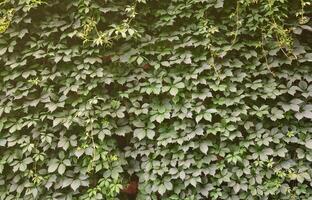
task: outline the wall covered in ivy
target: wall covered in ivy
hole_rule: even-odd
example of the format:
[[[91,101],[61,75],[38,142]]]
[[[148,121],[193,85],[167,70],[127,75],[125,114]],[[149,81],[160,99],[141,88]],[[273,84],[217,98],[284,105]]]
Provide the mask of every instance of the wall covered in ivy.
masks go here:
[[[312,199],[312,2],[307,0],[146,0],[0,0],[0,200],[110,200],[114,199],[163,200],[237,200]]]

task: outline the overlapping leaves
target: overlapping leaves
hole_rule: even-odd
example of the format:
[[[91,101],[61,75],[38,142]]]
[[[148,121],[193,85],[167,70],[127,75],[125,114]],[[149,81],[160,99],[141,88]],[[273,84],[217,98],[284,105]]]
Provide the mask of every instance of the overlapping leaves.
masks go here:
[[[311,199],[312,153],[312,80],[311,5],[309,1],[253,0],[225,1],[221,0],[119,1],[78,0],[74,1],[6,0],[1,2],[0,37],[0,154],[0,199],[127,199],[129,195],[125,193],[128,182],[139,179],[137,199],[303,199]]]

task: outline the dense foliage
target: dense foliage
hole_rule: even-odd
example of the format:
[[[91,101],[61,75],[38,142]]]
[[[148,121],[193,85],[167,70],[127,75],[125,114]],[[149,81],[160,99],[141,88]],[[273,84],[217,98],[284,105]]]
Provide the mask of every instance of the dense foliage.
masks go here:
[[[312,9],[310,0],[168,0],[164,1],[142,0],[0,0],[0,27],[0,200],[33,199],[57,200],[84,199],[135,199],[145,200],[250,199],[312,199],[312,19]]]

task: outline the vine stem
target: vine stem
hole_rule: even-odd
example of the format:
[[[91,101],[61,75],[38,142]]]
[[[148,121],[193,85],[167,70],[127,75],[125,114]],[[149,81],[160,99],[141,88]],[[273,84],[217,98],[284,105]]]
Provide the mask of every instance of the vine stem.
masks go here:
[[[93,147],[93,157],[92,162],[96,161],[95,160],[96,152],[96,147],[93,135],[93,119],[89,119],[91,120],[91,127],[90,134]]]
[[[269,66],[267,57],[266,52],[264,48],[264,39],[263,32],[261,36],[262,40],[261,38],[261,44],[262,52],[264,56],[266,65],[268,69],[273,76],[275,76],[275,73],[272,71],[270,66]]]
[[[90,124],[90,136],[89,136],[91,139],[93,151],[92,165],[95,160],[96,152],[96,147],[93,135],[93,126],[94,118],[91,118],[90,113],[89,111],[88,116],[88,120]],[[88,102],[91,104],[91,109],[92,107],[92,103]],[[93,110],[88,110],[91,111]]]
[[[232,41],[232,47],[234,45],[237,39],[238,32],[239,26],[239,9],[240,9],[239,5],[239,1],[237,1],[236,10],[236,28],[233,40]]]
[[[96,146],[95,141],[93,135],[93,127],[94,117],[93,119],[90,115],[90,111],[91,113],[92,109],[89,110],[90,109],[86,109],[89,111],[87,116],[88,120],[87,124],[90,124],[90,128],[89,135],[87,133],[87,137],[89,137],[91,139],[93,152],[92,153],[92,159],[91,164],[93,165],[95,160],[96,154]],[[92,108],[92,104],[89,99],[88,103],[91,105],[90,107]]]

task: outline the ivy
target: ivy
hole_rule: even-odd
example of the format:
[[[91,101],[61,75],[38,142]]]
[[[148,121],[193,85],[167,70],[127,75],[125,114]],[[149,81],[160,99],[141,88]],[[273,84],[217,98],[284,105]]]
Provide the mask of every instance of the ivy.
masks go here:
[[[312,21],[311,2],[307,0],[240,0],[234,1],[212,0],[175,0],[169,1],[135,0],[131,1],[97,0],[52,1],[48,0],[1,0],[0,8],[0,200],[22,199],[27,200],[40,199],[89,200],[136,199],[149,200],[166,199],[170,200],[225,199],[311,199],[312,193],[312,67]]]

